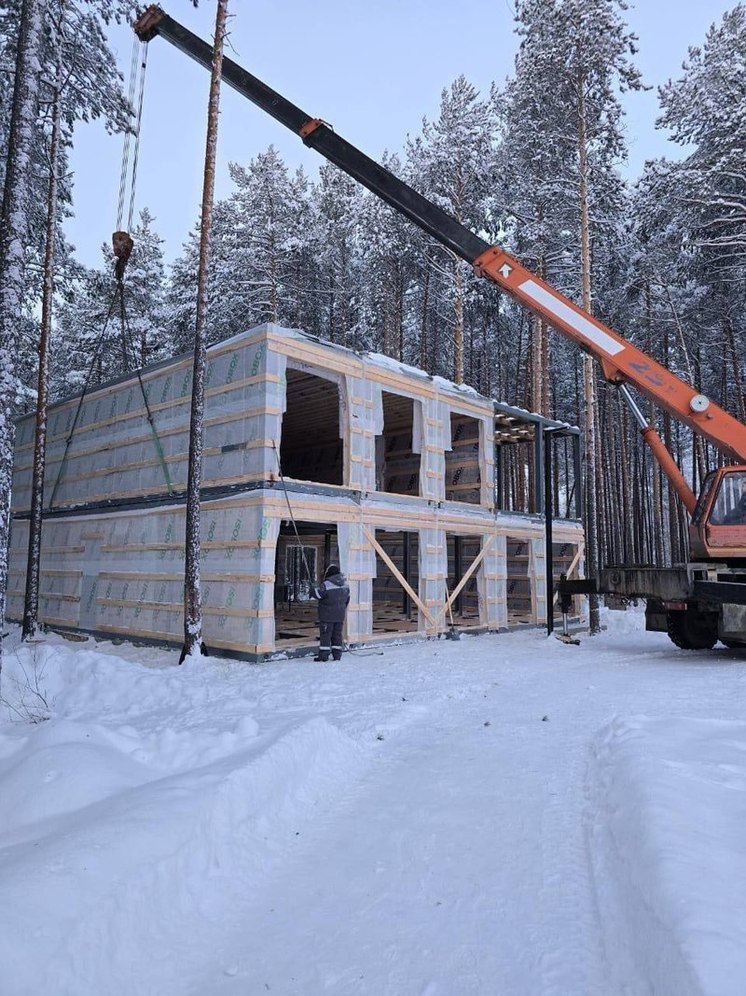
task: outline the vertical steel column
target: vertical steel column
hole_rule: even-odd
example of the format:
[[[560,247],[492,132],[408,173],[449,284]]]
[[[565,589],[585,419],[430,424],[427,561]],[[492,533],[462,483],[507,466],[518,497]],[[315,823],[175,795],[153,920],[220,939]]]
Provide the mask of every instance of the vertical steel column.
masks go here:
[[[458,585],[462,577],[462,537],[458,535],[454,535],[454,588]],[[453,609],[457,614],[462,612],[463,606],[462,598],[464,593],[464,588],[456,597]]]
[[[553,519],[552,453],[553,442],[550,429],[546,428],[542,433],[544,437],[544,471],[545,479],[544,494],[545,504],[544,508],[545,520],[545,561],[546,583],[546,614],[547,634],[551,635],[554,627],[553,610],[553,537],[552,533]]]
[[[543,479],[545,471],[544,464],[544,430],[540,421],[534,424],[534,454],[535,474],[534,507],[528,509],[533,513],[541,513],[544,503],[545,483]]]
[[[411,534],[405,530],[402,534],[403,538],[402,567],[402,574],[409,583],[410,580],[411,547],[410,546]],[[410,597],[405,588],[402,589],[403,595],[402,610],[407,619],[411,619],[411,611],[412,607]]]
[[[502,510],[504,498],[503,495],[503,470],[502,447],[495,442],[494,449],[494,479],[493,483],[494,493],[494,506],[496,510]]]

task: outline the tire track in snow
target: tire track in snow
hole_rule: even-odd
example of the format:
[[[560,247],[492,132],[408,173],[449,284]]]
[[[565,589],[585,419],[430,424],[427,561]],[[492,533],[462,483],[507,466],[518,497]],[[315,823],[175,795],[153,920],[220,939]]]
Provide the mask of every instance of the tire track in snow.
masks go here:
[[[566,996],[570,994],[600,994],[609,992],[604,976],[600,928],[590,869],[590,859],[585,834],[585,813],[580,808],[587,776],[587,760],[578,747],[573,745],[568,763],[560,776],[553,772],[547,784],[547,803],[543,811],[542,828],[543,870],[539,901],[543,914],[543,938],[544,952],[541,959],[543,996]],[[578,800],[578,806],[567,806],[571,796]]]
[[[570,768],[547,777],[557,765],[556,746],[534,705],[525,707],[526,719],[514,721],[515,703],[483,702],[482,693],[430,713],[418,729],[411,727],[381,749],[380,766],[323,819],[290,866],[262,886],[244,915],[246,924],[259,921],[259,931],[243,929],[223,953],[236,971],[231,980],[204,979],[191,991],[230,996],[246,993],[248,983],[287,995],[324,992],[394,996],[451,996],[455,993],[521,996],[600,993],[596,923],[579,815],[571,799],[582,799],[582,756],[577,748]],[[275,953],[286,935],[294,939],[284,963],[278,964]],[[546,738],[539,753],[531,745],[538,735]],[[535,698],[525,686],[511,693]]]

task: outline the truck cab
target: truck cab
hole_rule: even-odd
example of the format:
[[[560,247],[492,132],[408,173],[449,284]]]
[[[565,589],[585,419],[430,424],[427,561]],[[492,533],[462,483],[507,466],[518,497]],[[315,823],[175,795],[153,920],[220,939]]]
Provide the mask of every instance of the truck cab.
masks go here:
[[[694,560],[713,560],[744,564],[746,560],[746,468],[742,466],[720,468],[710,472],[705,479],[689,528],[691,556]]]

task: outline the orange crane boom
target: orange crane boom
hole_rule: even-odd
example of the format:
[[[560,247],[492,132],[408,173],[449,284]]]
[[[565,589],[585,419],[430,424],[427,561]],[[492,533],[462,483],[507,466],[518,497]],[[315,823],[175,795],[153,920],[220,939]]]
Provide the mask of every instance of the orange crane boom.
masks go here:
[[[598,360],[607,381],[619,385],[628,384],[715,445],[724,455],[746,464],[746,426],[605,324],[594,317],[530,271],[498,245],[490,245],[337,134],[324,120],[313,118],[231,60],[224,57],[222,80],[301,137],[305,144],[313,148],[473,266],[478,273],[492,280],[511,296]],[[159,34],[206,68],[211,66],[211,47],[156,6],[149,7],[134,25],[139,38],[147,42]],[[691,512],[697,500],[655,431],[645,423],[640,429],[675,488]]]

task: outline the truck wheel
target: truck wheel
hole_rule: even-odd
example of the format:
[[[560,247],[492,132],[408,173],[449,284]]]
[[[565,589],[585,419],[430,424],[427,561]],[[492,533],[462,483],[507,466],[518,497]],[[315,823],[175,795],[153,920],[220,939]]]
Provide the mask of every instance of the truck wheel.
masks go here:
[[[703,613],[690,609],[685,611],[672,611],[667,613],[667,630],[669,638],[678,648],[686,650],[696,650],[711,649],[717,641],[717,617],[711,613]]]

